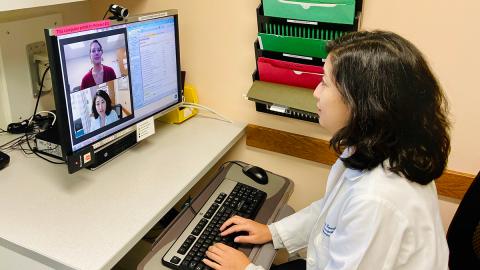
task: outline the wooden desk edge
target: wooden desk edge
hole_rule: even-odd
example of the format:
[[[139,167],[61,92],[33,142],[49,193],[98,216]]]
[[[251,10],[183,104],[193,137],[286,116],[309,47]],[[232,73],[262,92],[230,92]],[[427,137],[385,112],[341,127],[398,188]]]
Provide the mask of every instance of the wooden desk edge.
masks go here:
[[[325,140],[274,129],[259,126],[252,124],[248,124],[246,131],[246,143],[247,145],[296,157],[328,165],[333,165],[338,156],[329,146],[329,142]],[[463,197],[466,191],[472,182],[475,176],[471,174],[449,170],[445,170],[441,177],[436,180],[437,191],[439,196],[447,198],[455,202],[459,202]]]

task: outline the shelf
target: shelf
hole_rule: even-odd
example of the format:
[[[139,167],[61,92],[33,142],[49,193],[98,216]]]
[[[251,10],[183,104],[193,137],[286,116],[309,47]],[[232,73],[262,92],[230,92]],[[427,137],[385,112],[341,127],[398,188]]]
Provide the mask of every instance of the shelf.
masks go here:
[[[256,102],[256,110],[262,112],[298,119],[311,122],[318,122],[318,117],[315,100],[313,96],[313,91],[310,89],[266,82],[255,80],[247,94],[248,99]]]

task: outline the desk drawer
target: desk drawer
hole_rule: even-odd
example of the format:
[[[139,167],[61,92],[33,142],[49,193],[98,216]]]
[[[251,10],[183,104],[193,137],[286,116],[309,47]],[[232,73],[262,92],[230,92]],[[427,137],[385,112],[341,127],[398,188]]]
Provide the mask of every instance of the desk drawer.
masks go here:
[[[354,24],[355,12],[355,0],[263,0],[264,15],[268,16],[311,21],[345,24]]]

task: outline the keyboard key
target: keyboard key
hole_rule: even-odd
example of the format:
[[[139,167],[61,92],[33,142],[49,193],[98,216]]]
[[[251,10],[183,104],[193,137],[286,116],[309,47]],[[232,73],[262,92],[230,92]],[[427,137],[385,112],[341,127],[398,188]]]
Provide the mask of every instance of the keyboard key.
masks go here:
[[[182,246],[182,247],[179,248],[177,252],[180,254],[184,255],[187,251],[187,249]]]
[[[169,261],[175,264],[178,264],[179,263],[181,259],[179,257],[175,256]]]
[[[188,265],[188,269],[195,269],[195,268],[197,264],[197,262],[192,260]]]
[[[181,264],[181,269],[188,269],[188,267],[190,263],[191,262],[187,260],[183,260]]]

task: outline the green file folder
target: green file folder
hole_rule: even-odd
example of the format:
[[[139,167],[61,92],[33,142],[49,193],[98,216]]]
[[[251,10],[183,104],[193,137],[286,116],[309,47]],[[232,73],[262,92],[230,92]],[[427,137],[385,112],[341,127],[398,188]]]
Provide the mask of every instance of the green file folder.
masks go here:
[[[355,10],[355,0],[263,0],[264,15],[268,16],[302,20],[322,22],[345,24],[354,24]]]
[[[307,112],[316,113],[317,111],[315,98],[313,96],[313,90],[305,88],[291,86],[260,81],[254,81],[247,95],[249,99],[254,101],[276,105],[280,105],[286,107]]]
[[[262,50],[266,50],[285,53],[303,56],[312,57],[325,58],[327,57],[326,46],[327,40],[308,38],[294,37],[288,36],[284,36],[269,34],[259,33],[258,38],[260,47]]]

